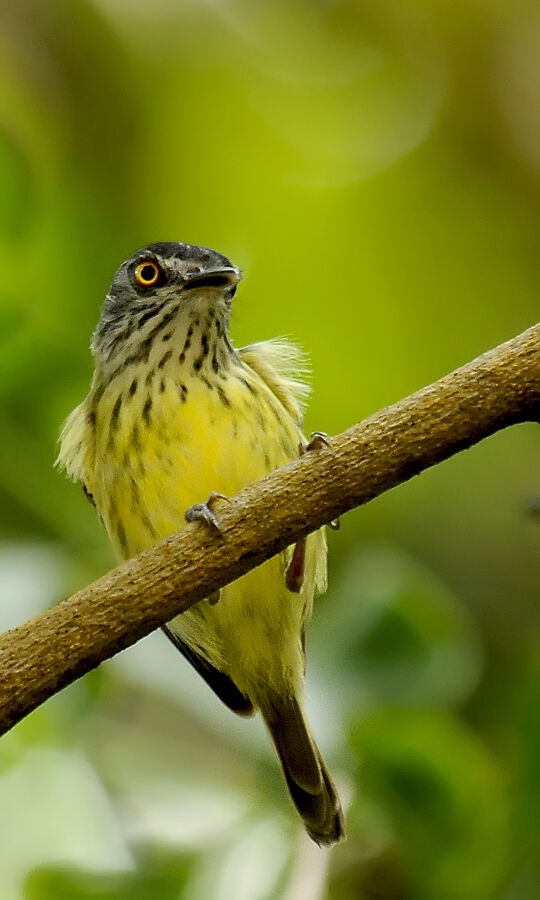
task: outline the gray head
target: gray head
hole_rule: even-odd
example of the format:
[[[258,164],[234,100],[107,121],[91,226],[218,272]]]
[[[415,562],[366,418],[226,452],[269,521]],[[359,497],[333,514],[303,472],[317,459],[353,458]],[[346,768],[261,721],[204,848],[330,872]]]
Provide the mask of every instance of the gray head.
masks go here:
[[[121,349],[123,342],[147,330],[146,323],[152,322],[153,328],[165,316],[171,318],[198,305],[202,307],[211,304],[226,328],[228,324],[230,305],[242,273],[224,256],[209,248],[178,242],[162,242],[148,245],[132,255],[117,270],[103,306],[102,315],[94,335],[92,346],[97,355],[106,358]]]

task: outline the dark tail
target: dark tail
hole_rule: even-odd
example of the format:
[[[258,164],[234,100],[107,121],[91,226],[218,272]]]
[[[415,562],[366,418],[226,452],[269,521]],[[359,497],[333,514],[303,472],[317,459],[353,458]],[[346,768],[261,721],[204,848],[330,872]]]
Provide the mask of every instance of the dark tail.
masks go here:
[[[280,759],[290,795],[300,815],[311,838],[319,845],[329,846],[345,837],[343,812],[334,785],[326,768],[317,746],[311,737],[300,707],[295,697],[275,698],[272,705],[261,710]]]

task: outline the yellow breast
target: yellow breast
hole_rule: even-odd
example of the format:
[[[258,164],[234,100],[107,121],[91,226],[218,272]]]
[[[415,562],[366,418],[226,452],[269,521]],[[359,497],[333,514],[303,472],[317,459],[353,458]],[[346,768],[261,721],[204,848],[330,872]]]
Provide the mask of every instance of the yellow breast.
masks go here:
[[[297,456],[302,432],[258,375],[238,365],[223,378],[193,375],[187,378],[183,371],[154,374],[150,379],[117,379],[107,388],[96,407],[94,476],[91,491],[115,547],[121,557],[133,555],[183,526],[185,510],[194,503],[204,501],[212,490],[231,496],[247,484],[258,479]]]

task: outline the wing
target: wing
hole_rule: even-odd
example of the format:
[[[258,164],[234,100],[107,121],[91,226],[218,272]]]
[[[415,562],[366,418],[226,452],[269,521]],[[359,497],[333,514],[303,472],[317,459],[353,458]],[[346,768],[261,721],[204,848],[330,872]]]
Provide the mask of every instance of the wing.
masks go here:
[[[240,349],[238,353],[243,362],[251,368],[260,376],[298,425],[302,427],[304,409],[311,390],[307,382],[309,374],[306,358],[301,349],[285,339],[279,338],[253,344]]]
[[[192,649],[180,638],[165,625],[162,629],[165,634],[188,661],[224,704],[231,710],[239,715],[248,717],[254,714],[255,710],[249,698],[242,693],[228,676],[221,672],[205,659]]]
[[[88,397],[74,409],[65,422],[61,432],[59,452],[55,464],[64,470],[71,480],[82,482],[86,493],[92,495],[92,486],[89,482],[92,469],[92,458],[94,451],[94,436],[89,423]]]

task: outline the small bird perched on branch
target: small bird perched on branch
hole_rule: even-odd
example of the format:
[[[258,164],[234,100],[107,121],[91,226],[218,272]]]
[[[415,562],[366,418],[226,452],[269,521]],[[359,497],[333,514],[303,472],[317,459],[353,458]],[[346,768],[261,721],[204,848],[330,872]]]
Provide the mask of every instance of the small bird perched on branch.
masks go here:
[[[302,353],[284,340],[267,341],[235,350],[228,335],[231,305],[241,274],[224,256],[207,248],[181,243],[156,243],[141,249],[120,266],[108,292],[92,344],[96,367],[89,393],[64,424],[58,461],[72,479],[80,481],[97,509],[120,559],[130,558],[181,527],[184,519],[204,521],[210,528],[219,529],[216,505],[308,449],[302,430],[302,406],[308,392],[302,377]],[[310,836],[320,845],[331,845],[344,836],[343,816],[335,788],[304,718],[301,699],[305,665],[304,632],[311,615],[314,595],[326,588],[326,541],[320,530],[173,619],[163,630],[219,697],[233,712],[249,716],[259,708],[275,745],[292,799]]]

